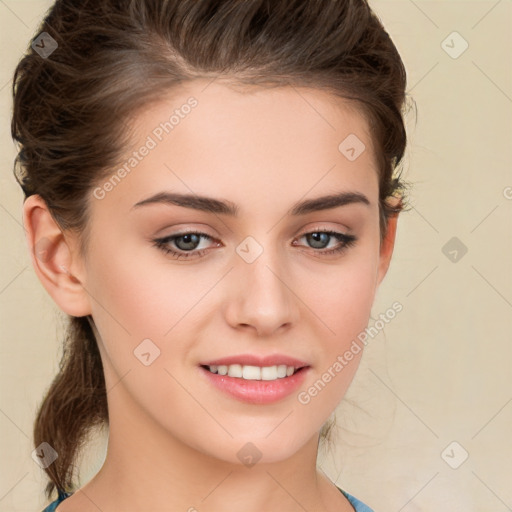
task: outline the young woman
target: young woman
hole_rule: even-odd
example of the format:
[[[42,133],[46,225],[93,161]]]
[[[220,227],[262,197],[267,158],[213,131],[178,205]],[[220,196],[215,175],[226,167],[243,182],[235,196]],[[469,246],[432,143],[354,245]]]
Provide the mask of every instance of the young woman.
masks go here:
[[[407,144],[403,118],[406,76],[398,51],[365,0],[221,0],[59,0],[51,7],[28,54],[19,62],[14,79],[13,135],[20,148],[15,174],[25,194],[24,220],[35,272],[50,296],[69,319],[61,367],[40,405],[34,428],[35,453],[48,476],[46,512],[223,511],[278,511],[367,512],[372,509],[331,482],[316,466],[318,447],[330,428],[329,418],[351,384],[363,351],[363,337],[376,291],[388,268],[393,249],[398,215],[405,205],[404,185],[396,174]],[[93,427],[108,425],[108,449],[101,470],[81,488],[75,482],[76,460]]]

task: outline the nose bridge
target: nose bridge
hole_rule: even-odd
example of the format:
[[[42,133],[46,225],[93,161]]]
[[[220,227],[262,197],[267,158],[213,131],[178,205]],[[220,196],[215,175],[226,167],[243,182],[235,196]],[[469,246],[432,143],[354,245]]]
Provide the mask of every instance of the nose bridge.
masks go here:
[[[258,330],[271,332],[283,325],[293,321],[295,312],[293,294],[290,289],[289,278],[284,254],[281,247],[277,246],[271,232],[247,237],[236,247],[238,261],[234,277],[237,291],[233,307],[235,311],[233,321],[237,324],[250,324]]]

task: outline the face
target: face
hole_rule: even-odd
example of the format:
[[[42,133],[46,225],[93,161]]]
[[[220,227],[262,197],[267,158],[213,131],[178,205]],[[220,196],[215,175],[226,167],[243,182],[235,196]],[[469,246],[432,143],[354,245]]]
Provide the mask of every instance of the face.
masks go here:
[[[87,311],[94,319],[105,372],[112,420],[124,410],[137,411],[137,423],[161,431],[177,442],[221,460],[240,463],[238,451],[250,441],[261,453],[262,463],[286,459],[316,435],[344,395],[357,368],[363,350],[354,341],[367,325],[375,293],[388,265],[380,247],[377,170],[367,124],[358,111],[349,104],[316,90],[289,88],[238,90],[223,84],[196,81],[181,88],[131,120],[135,135],[133,144],[109,178],[97,184],[91,194],[90,241],[87,257],[73,268],[86,292]],[[319,197],[344,195],[344,201],[311,202]]]

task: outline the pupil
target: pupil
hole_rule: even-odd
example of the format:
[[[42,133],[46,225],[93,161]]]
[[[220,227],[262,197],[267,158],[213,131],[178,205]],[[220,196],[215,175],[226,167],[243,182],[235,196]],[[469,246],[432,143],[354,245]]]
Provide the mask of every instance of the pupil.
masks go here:
[[[320,248],[329,240],[325,240],[330,236],[326,233],[321,233],[317,232],[309,235],[312,238],[313,242],[313,247]],[[320,244],[318,245],[314,245],[318,243]],[[322,243],[322,239],[323,237],[323,241]]]
[[[185,242],[186,247],[180,247],[180,249],[192,249],[196,248],[194,247],[193,246],[197,244],[199,237],[195,234],[187,234],[180,236],[176,241],[178,242],[182,238]],[[191,248],[188,244],[193,244]],[[176,244],[179,245],[184,245],[182,244]]]

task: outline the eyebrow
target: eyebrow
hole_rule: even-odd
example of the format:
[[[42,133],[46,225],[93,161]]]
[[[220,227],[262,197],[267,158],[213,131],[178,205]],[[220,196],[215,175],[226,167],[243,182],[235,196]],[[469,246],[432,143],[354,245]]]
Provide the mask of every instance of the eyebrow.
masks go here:
[[[211,197],[201,196],[190,194],[183,194],[167,192],[161,192],[136,203],[131,210],[147,205],[158,204],[176,205],[182,207],[198,210],[210,213],[219,214],[237,217],[239,213],[239,209],[237,205],[230,201],[216,199]],[[362,193],[349,191],[328,195],[295,203],[287,213],[292,216],[297,216],[319,211],[331,209],[351,204],[362,204],[368,206],[371,204],[367,197]]]

